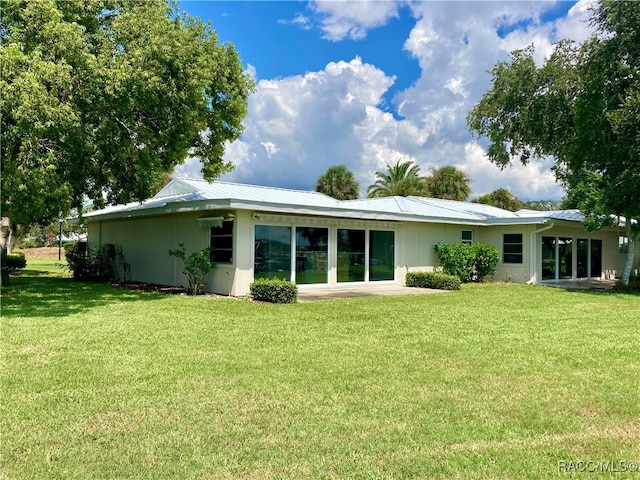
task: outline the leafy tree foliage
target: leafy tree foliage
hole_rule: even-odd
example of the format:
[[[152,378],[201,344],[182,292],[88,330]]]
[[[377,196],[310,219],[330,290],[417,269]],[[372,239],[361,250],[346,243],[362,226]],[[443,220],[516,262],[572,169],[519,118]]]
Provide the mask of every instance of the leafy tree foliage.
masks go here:
[[[505,168],[515,157],[525,164],[532,159],[551,156],[557,159],[554,168],[557,179],[562,182],[587,217],[585,225],[592,230],[612,222],[612,215],[625,217],[630,241],[638,238],[637,222],[640,214],[640,2],[602,0],[592,11],[592,22],[599,28],[599,33],[580,45],[565,40],[557,44],[551,57],[540,67],[535,65],[533,47],[513,52],[511,61],[498,63],[492,71],[492,87],[469,113],[467,120],[472,132],[489,139],[488,155],[491,161]],[[630,248],[622,278],[626,284],[633,265],[635,248]]]
[[[80,209],[86,196],[98,205],[141,200],[152,194],[160,177],[185,160],[188,154],[202,158],[204,178],[212,179],[233,167],[222,160],[225,144],[240,136],[253,81],[243,70],[239,56],[231,44],[219,44],[216,34],[208,24],[179,12],[164,0],[91,0],[72,2],[5,0],[2,6],[0,61],[2,65],[0,92],[2,96],[1,126],[2,212],[21,224],[47,224],[74,207]]]
[[[355,180],[354,175],[345,165],[335,165],[328,168],[326,172],[317,179],[315,191],[319,192],[339,200],[350,200],[359,198],[359,183]]]
[[[548,211],[566,209],[577,208],[577,206],[573,206],[566,203],[565,201],[547,199],[549,200],[532,200],[522,201],[522,208],[531,210]]]
[[[376,182],[372,185],[368,187],[368,198],[392,196],[425,196],[426,192],[426,183],[424,177],[419,176],[420,168],[411,161],[401,163],[399,161],[393,166],[387,165],[387,171],[377,171],[375,174],[376,178]]]
[[[442,168],[431,168],[431,176],[425,179],[427,192],[429,197],[453,200],[462,201],[466,200],[471,192],[471,178],[463,171],[458,169],[454,166],[443,166]]]
[[[499,188],[491,192],[473,200],[471,202],[489,205],[515,212],[523,208],[523,203],[514,195],[508,190],[504,188]]]

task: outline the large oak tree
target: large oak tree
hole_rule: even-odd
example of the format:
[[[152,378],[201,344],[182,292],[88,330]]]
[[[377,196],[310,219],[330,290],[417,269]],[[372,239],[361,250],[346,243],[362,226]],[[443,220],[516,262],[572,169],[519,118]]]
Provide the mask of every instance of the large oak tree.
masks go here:
[[[524,164],[536,158],[554,157],[556,178],[567,188],[569,196],[587,216],[586,227],[594,229],[610,222],[617,216],[624,217],[631,248],[623,271],[622,280],[627,283],[634,260],[633,241],[638,239],[637,221],[640,217],[640,3],[629,1],[604,0],[592,10],[592,21],[599,32],[581,45],[565,40],[557,44],[552,55],[540,66],[535,64],[533,47],[513,52],[510,61],[499,62],[492,71],[492,86],[469,113],[467,120],[472,132],[489,139],[488,156],[491,161],[503,167],[518,159]]]
[[[97,205],[143,200],[153,194],[160,179],[191,155],[202,159],[204,178],[211,180],[233,167],[222,159],[226,143],[239,138],[254,82],[244,70],[238,54],[232,44],[221,44],[211,26],[180,12],[165,0],[132,0],[38,1],[4,0],[2,5],[0,59],[1,127],[2,216],[24,225],[46,224],[90,199]]]

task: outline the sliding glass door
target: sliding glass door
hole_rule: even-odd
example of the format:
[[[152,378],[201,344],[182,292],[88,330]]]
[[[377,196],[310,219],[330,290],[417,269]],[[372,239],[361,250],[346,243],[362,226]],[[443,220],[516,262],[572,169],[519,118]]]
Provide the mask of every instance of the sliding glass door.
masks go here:
[[[363,282],[365,279],[365,256],[366,252],[365,243],[365,230],[341,229],[337,229],[337,282]]]
[[[579,238],[575,240],[570,237],[550,237],[542,236],[541,256],[542,280],[557,280],[577,278],[600,278],[602,274],[602,239],[589,239]]]
[[[306,227],[296,227],[296,255],[295,282],[298,284],[319,284],[328,282],[328,228]]]

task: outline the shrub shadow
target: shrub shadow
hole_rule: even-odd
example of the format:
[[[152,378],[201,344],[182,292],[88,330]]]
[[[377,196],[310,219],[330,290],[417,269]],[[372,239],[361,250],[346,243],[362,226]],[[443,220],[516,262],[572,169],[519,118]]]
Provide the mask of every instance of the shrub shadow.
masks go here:
[[[75,281],[70,278],[51,276],[49,272],[34,270],[25,270],[21,275],[11,277],[10,285],[2,289],[1,313],[3,318],[38,317],[63,317],[115,302],[151,301],[163,298],[161,294],[130,290],[102,283]]]

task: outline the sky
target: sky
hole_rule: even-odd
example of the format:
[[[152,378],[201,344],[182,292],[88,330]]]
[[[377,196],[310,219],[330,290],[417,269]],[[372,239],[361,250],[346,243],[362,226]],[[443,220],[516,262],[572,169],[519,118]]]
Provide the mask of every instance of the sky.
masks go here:
[[[535,161],[526,166],[516,164],[503,170],[489,162],[485,155],[487,140],[472,136],[465,121],[468,112],[490,87],[490,71],[498,61],[507,60],[511,51],[534,44],[539,65],[551,54],[554,42],[567,37],[581,43],[594,32],[588,21],[592,0],[566,1],[332,1],[323,2],[281,1],[178,1],[179,9],[210,22],[220,41],[234,44],[248,73],[256,80],[256,91],[250,96],[241,139],[227,145],[224,159],[234,164],[236,169],[218,180],[305,190],[314,190],[317,178],[334,164],[347,165],[360,185],[360,196],[365,198],[367,187],[375,182],[375,171],[386,171],[388,165],[413,160],[426,176],[432,168],[453,165],[467,173],[473,181],[470,199],[504,187],[523,200],[560,199],[565,195],[550,169],[554,159]],[[180,176],[201,178],[201,164],[198,158],[190,158],[174,172]]]

